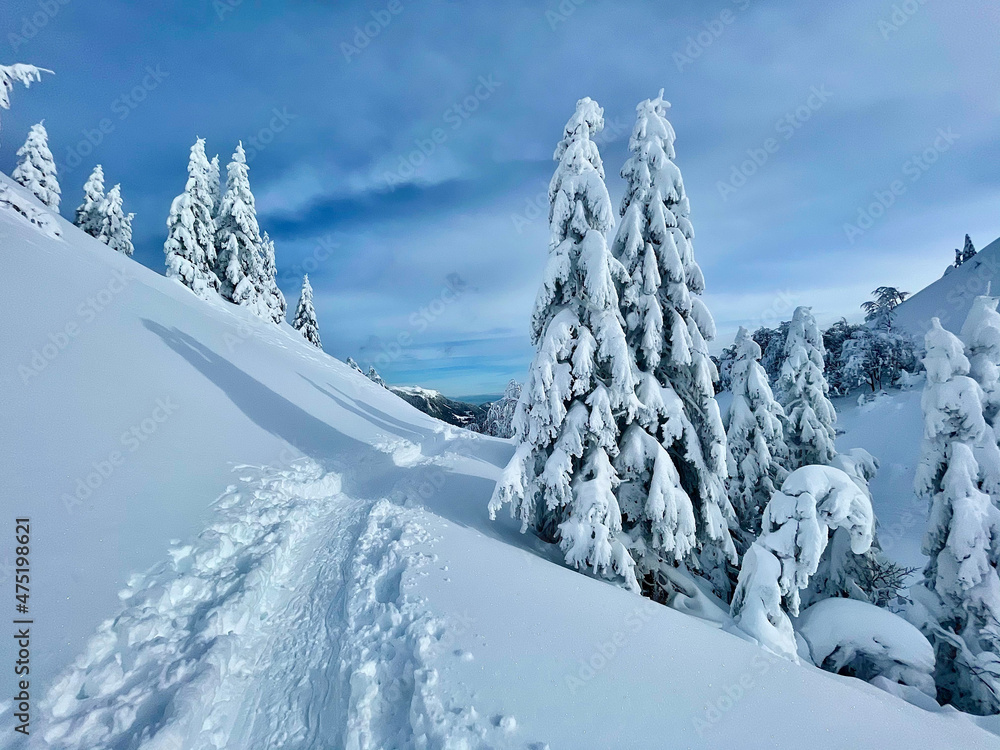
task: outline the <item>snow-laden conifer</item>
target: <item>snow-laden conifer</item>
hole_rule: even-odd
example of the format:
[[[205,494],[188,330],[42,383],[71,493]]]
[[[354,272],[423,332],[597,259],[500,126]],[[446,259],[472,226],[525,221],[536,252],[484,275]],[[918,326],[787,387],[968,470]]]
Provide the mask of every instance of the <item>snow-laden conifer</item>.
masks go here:
[[[833,530],[845,529],[853,553],[862,554],[871,548],[874,530],[874,518],[869,498],[846,473],[833,467],[812,465],[793,471],[767,504],[762,521],[762,533],[744,556],[730,611],[736,625],[774,653],[798,662],[796,642],[789,616],[799,615],[800,592],[816,572]]]
[[[491,404],[488,410],[483,428],[483,432],[488,435],[505,438],[513,437],[514,433],[513,421],[522,390],[522,386],[517,380],[509,380],[502,397]]]
[[[760,532],[760,518],[768,501],[787,476],[783,465],[789,455],[783,433],[784,412],[773,396],[766,373],[760,363],[761,349],[745,328],[740,327],[736,337],[736,353],[731,372],[732,401],[726,416],[727,436],[727,460],[729,471],[729,496],[737,514],[745,541],[754,538]]]
[[[673,160],[675,133],[665,114],[670,106],[661,93],[657,98],[640,102],[629,146],[631,154],[620,173],[627,184],[621,207],[622,221],[613,245],[613,253],[628,273],[621,299],[628,342],[639,370],[638,397],[642,405],[637,418],[626,430],[622,453],[615,464],[623,479],[622,507],[642,576],[656,589],[658,566],[684,561],[703,569],[721,596],[729,593],[728,565],[737,559],[729,528],[737,523],[725,489],[726,467],[725,432],[714,393],[715,367],[709,356],[707,342],[715,336],[715,323],[703,301],[704,279],[693,253],[690,208],[681,173]]]
[[[312,344],[318,348],[322,348],[315,308],[313,302],[313,291],[307,275],[304,275],[300,296],[292,326],[297,330]]]
[[[636,373],[625,338],[616,285],[626,280],[625,268],[610,254],[604,237],[614,220],[600,156],[592,137],[604,128],[603,111],[590,97],[579,100],[553,156],[559,162],[550,184],[550,237],[548,262],[532,315],[531,336],[536,351],[514,421],[519,446],[496,486],[489,508],[492,517],[507,502],[525,530],[532,528],[546,540],[558,542],[568,564],[619,580],[632,589],[638,589],[616,493],[620,478],[611,461],[619,454],[619,422],[632,422],[638,404],[635,397]]]
[[[221,210],[222,198],[221,176],[219,159],[218,155],[214,155],[208,165],[208,170],[207,174],[208,180],[209,193],[213,201],[213,207],[212,216],[214,220]]]
[[[116,184],[107,194],[100,208],[102,219],[100,231],[97,238],[113,249],[130,257],[134,251],[132,240],[132,219],[135,214],[124,214],[123,209],[123,203],[120,185]]]
[[[793,314],[784,349],[785,358],[777,386],[777,396],[786,414],[785,439],[790,451],[790,470],[812,464],[829,464],[835,455],[835,432],[836,412],[828,397],[829,386],[824,375],[824,346],[822,337],[809,307],[797,307]]]
[[[374,366],[370,366],[369,370],[367,374],[368,379],[380,386],[384,388],[388,388],[388,387],[384,380],[375,368]]]
[[[75,213],[74,224],[88,234],[95,237],[99,236],[103,218],[101,208],[105,198],[104,185],[104,177],[102,167],[99,163],[94,169],[84,185],[84,199],[82,204],[77,208]]]
[[[349,356],[346,361],[347,365],[359,373],[364,374],[363,370],[361,368],[353,358]]]
[[[243,146],[239,143],[228,166],[226,188],[216,222],[216,273],[222,282],[221,291],[225,298],[239,305],[248,307],[261,317],[271,317],[270,309],[262,298],[262,239],[256,215],[255,200],[250,188],[245,152]]]
[[[922,399],[924,418],[924,437],[915,482],[915,493],[929,502],[930,513],[922,550],[929,558],[922,581],[912,592],[920,607],[913,609],[913,618],[936,648],[936,679],[939,698],[963,710],[982,714],[1000,712],[1000,551],[1000,513],[982,487],[984,474],[975,454],[977,445],[985,439],[996,441],[983,415],[983,390],[969,374],[971,366],[960,340],[942,327],[936,317],[925,337],[927,381]]]
[[[10,109],[10,102],[9,95],[15,83],[22,83],[26,88],[30,88],[31,82],[40,81],[42,72],[52,74],[52,71],[29,64],[18,63],[11,65],[0,65],[0,109]]]
[[[274,243],[265,231],[262,235],[261,248],[261,274],[259,283],[260,295],[273,322],[280,323],[285,320],[287,309],[287,302],[277,283],[277,274],[275,258],[275,248]]]
[[[166,256],[166,274],[168,278],[176,278],[200,296],[206,296],[217,291],[220,283],[213,270],[216,260],[214,223],[212,217],[213,206],[210,185],[210,170],[204,149],[205,139],[198,139],[190,151],[187,180],[184,191],[173,200],[167,222],[169,233],[164,248]]]
[[[48,146],[47,132],[43,123],[37,123],[30,128],[26,141],[17,151],[18,163],[11,175],[16,182],[23,186],[49,208],[58,211],[61,193],[57,178],[55,161]]]

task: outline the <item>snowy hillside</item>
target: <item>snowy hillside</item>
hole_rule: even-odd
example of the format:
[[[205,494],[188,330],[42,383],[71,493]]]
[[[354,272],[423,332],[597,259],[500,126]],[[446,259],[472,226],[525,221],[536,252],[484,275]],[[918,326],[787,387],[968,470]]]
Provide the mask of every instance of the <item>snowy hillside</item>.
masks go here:
[[[900,304],[896,310],[895,326],[921,336],[929,327],[931,318],[938,317],[945,328],[957,333],[965,320],[975,297],[987,293],[988,288],[994,294],[1000,292],[1000,238],[983,248],[969,261],[957,268],[949,267],[942,277]]]
[[[55,218],[0,176],[0,246],[5,272],[0,283],[13,323],[0,328],[5,402],[0,438],[4,447],[8,518],[31,516],[32,716],[30,747],[64,748],[574,748],[989,748],[1000,742],[954,710],[925,711],[865,683],[778,659],[722,628],[564,568],[553,553],[505,516],[490,522],[486,503],[513,446],[435,421],[312,346],[285,324],[279,328],[229,304],[206,302]],[[14,748],[10,703],[3,705],[0,736]],[[906,483],[907,466],[896,471],[891,459],[877,481]],[[0,694],[14,696],[13,674],[4,669]]]

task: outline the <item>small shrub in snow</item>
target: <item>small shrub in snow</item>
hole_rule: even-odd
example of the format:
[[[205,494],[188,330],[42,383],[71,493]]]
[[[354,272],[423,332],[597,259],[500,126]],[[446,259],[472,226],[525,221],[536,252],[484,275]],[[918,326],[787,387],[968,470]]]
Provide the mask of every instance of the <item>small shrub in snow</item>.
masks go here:
[[[852,552],[860,555],[871,547],[874,530],[874,518],[869,498],[846,473],[830,466],[805,466],[791,473],[765,509],[761,536],[753,543],[744,558],[731,608],[731,614],[737,626],[753,637],[764,647],[779,655],[798,661],[796,643],[789,615],[797,616],[799,612],[800,591],[808,586],[810,577],[816,572],[832,531],[846,529]]]
[[[932,697],[936,694],[933,676],[935,661],[933,648],[920,631],[901,617],[868,603],[849,599],[825,599],[804,610],[796,621],[796,630],[807,642],[812,660],[818,666],[828,671],[871,681],[879,676],[895,683],[911,686]]]

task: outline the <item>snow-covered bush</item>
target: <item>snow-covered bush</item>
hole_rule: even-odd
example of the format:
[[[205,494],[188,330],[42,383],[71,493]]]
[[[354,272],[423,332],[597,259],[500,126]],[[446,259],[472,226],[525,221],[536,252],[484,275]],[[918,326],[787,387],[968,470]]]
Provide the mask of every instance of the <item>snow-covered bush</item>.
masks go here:
[[[88,234],[94,237],[99,237],[104,218],[101,210],[105,199],[104,184],[104,177],[102,166],[98,163],[84,185],[84,201],[75,211],[74,224]]]
[[[485,434],[497,437],[506,438],[513,437],[514,433],[513,421],[522,390],[522,386],[517,380],[509,380],[502,397],[490,405],[481,431]]]
[[[828,671],[869,681],[881,677],[895,683],[911,686],[932,697],[936,694],[933,675],[935,663],[933,647],[919,630],[899,616],[868,603],[849,599],[835,598],[821,601],[805,609],[795,622],[796,630],[806,641],[814,664]]]
[[[701,298],[705,287],[703,274],[695,259],[689,201],[680,170],[674,162],[675,133],[666,116],[669,105],[661,91],[656,98],[640,102],[629,145],[630,155],[620,173],[627,183],[620,210],[622,220],[613,245],[613,253],[628,273],[620,299],[627,341],[639,374],[637,394],[641,406],[635,420],[625,428],[622,451],[614,464],[622,479],[620,502],[640,576],[654,597],[665,585],[661,567],[683,561],[702,571],[720,596],[727,598],[731,587],[727,565],[737,560],[729,529],[737,524],[726,490],[726,439],[713,385],[717,372],[708,352],[708,343],[715,335],[715,322]],[[693,538],[689,517],[695,520]]]
[[[787,459],[788,451],[784,441],[782,420],[785,415],[780,405],[775,401],[764,370],[759,363],[761,349],[742,326],[736,335],[736,356],[731,371],[732,400],[726,416],[727,440],[727,459],[729,474],[729,498],[737,514],[744,539],[744,550],[760,531],[760,520],[764,507],[787,476],[783,463]]]
[[[923,394],[924,434],[914,491],[930,503],[930,515],[922,549],[929,559],[922,582],[914,587],[911,620],[920,627],[935,647],[937,663],[935,675],[939,698],[969,712],[985,714],[1000,711],[1000,545],[1000,512],[982,486],[995,474],[995,467],[983,467],[977,459],[996,460],[993,451],[983,451],[983,445],[996,450],[996,437],[983,415],[984,390],[969,375],[971,368],[960,339],[944,329],[936,317],[925,337],[927,383]]]
[[[824,375],[824,345],[816,322],[809,308],[800,306],[794,311],[784,348],[785,358],[776,390],[786,415],[785,439],[790,451],[789,467],[793,469],[812,464],[829,464],[835,454],[835,431],[836,413],[827,396],[829,388]]]
[[[359,373],[364,374],[364,372],[361,368],[353,358],[354,357],[348,357],[346,361],[347,365]]]
[[[299,300],[292,326],[297,330],[312,344],[318,348],[322,348],[317,319],[313,301],[313,291],[307,275],[303,276],[303,282]]]
[[[619,420],[631,421],[639,405],[635,395],[636,373],[625,338],[616,285],[627,280],[625,269],[608,251],[604,235],[615,222],[598,149],[591,137],[604,128],[603,110],[591,98],[583,98],[569,120],[553,157],[558,163],[549,188],[550,212],[549,259],[532,315],[531,338],[536,350],[515,418],[518,448],[500,478],[489,505],[491,518],[508,502],[513,516],[547,540],[559,543],[567,563],[620,581],[637,590],[633,561],[623,538],[621,513],[616,493],[620,478],[611,461],[619,452]]]
[[[135,214],[124,214],[123,209],[123,203],[120,185],[116,184],[107,194],[99,209],[102,222],[97,239],[117,251],[129,256],[133,255],[134,249],[132,242],[132,220]]]
[[[42,122],[31,126],[26,142],[17,151],[18,163],[11,175],[12,179],[23,186],[49,208],[58,211],[61,193],[56,174],[56,165],[48,145],[47,132]]]
[[[869,498],[846,473],[833,467],[812,465],[803,467],[791,473],[765,508],[761,534],[745,554],[730,612],[736,625],[774,653],[798,662],[796,643],[789,615],[799,615],[800,591],[808,586],[810,578],[817,570],[831,533],[841,529],[846,530],[852,551],[857,555],[865,552],[871,547],[874,530],[874,518]]]
[[[184,191],[173,200],[167,222],[169,234],[164,246],[166,257],[166,277],[175,278],[200,296],[204,297],[217,291],[220,283],[212,269],[216,262],[212,196],[211,192],[209,166],[204,149],[205,139],[198,139],[190,151],[187,180]]]

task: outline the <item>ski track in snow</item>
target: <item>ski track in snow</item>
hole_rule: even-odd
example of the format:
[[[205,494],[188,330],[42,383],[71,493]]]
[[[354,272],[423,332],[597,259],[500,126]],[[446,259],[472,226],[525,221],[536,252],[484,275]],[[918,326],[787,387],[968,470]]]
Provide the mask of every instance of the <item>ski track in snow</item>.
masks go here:
[[[305,459],[286,469],[242,467],[241,487],[231,486],[216,503],[217,518],[192,544],[174,544],[169,560],[132,579],[120,595],[125,607],[115,618],[102,624],[84,652],[53,685],[42,705],[42,723],[30,746],[79,750],[202,750],[236,747],[455,750],[503,746],[503,737],[452,689],[443,692],[430,662],[442,649],[451,624],[430,615],[420,598],[408,592],[420,567],[433,559],[427,511],[398,505],[388,499],[358,500],[342,495],[340,477]]]

